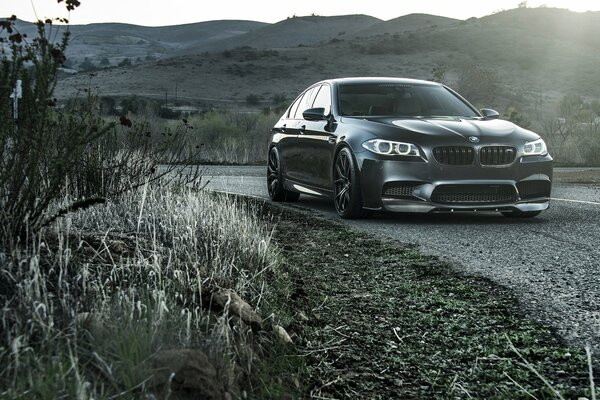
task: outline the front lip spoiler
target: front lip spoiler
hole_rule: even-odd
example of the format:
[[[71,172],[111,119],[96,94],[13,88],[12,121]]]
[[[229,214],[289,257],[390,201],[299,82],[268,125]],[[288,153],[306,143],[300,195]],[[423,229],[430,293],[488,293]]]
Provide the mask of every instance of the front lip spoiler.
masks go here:
[[[429,202],[405,200],[393,198],[382,198],[383,209],[387,211],[398,212],[423,213],[436,212],[466,212],[515,211],[528,212],[543,211],[549,208],[549,199],[536,201],[525,201],[516,203],[500,204],[487,204],[475,205],[471,204],[465,205],[458,204],[454,205],[430,203]]]

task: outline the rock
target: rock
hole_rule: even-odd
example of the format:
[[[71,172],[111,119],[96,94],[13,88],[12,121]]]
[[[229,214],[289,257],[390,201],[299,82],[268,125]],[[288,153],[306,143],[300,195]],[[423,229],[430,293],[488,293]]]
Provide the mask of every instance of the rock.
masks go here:
[[[171,391],[176,393],[181,392],[185,394],[185,398],[193,398],[211,400],[219,400],[223,399],[223,392],[218,380],[216,371],[214,367],[210,362],[206,354],[199,350],[189,349],[172,349],[158,352],[151,360],[154,375],[149,382],[149,387],[154,388],[163,393]]]
[[[227,307],[227,303],[229,302],[229,313],[240,318],[244,323],[252,327],[254,331],[262,330],[262,319],[252,308],[249,304],[242,299],[236,292],[230,289],[224,289],[212,293],[208,301],[210,306],[215,310],[222,311]]]
[[[278,325],[273,325],[273,330],[278,339],[281,343],[288,344],[293,344],[293,342],[290,336],[284,328]]]
[[[301,311],[297,313],[298,319],[303,322],[307,322],[309,319],[304,312]]]

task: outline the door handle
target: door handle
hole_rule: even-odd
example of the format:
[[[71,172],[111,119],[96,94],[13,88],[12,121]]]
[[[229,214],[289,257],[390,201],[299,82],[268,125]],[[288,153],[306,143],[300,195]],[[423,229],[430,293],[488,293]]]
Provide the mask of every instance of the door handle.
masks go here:
[[[300,130],[301,133],[304,133],[306,130],[306,125],[302,125],[299,130]]]
[[[331,143],[336,143],[337,139],[337,137],[335,136],[329,136],[328,138],[328,142]]]
[[[282,125],[281,131],[283,134],[286,130],[286,126],[287,126],[285,123],[284,125]]]

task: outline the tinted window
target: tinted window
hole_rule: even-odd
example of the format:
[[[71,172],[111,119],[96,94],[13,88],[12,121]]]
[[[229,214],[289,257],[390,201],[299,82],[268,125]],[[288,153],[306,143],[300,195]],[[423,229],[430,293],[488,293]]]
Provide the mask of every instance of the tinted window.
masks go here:
[[[290,107],[288,111],[287,117],[290,118],[294,118],[295,113],[299,105],[303,98],[303,96],[300,96]]]
[[[477,113],[464,102],[442,86],[418,84],[388,83],[354,84],[341,85],[339,92],[341,114],[348,116],[386,116],[409,117],[456,116],[467,117],[477,117]]]
[[[307,109],[311,108],[314,100],[314,98],[317,92],[318,87],[315,87],[308,90],[300,101],[299,106],[296,110],[294,119],[303,119],[302,113]]]
[[[325,108],[324,115],[329,115],[331,110],[331,100],[330,87],[327,85],[322,85],[316,97],[312,107],[315,108]]]

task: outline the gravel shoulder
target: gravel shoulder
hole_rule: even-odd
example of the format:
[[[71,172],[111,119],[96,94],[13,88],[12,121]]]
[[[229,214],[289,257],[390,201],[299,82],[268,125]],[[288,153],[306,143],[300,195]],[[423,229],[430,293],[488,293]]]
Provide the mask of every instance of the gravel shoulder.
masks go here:
[[[461,274],[437,257],[422,255],[417,247],[371,235],[326,218],[315,217],[314,212],[265,203],[265,207],[276,223],[274,239],[281,249],[294,289],[290,294],[289,303],[297,318],[286,328],[296,337],[296,355],[304,360],[300,397],[329,398],[512,398],[552,398],[555,389],[568,399],[588,395],[587,366],[583,349],[569,346],[547,325],[535,322],[526,316],[512,292],[486,279]],[[551,387],[545,385],[533,369],[546,378]]]

